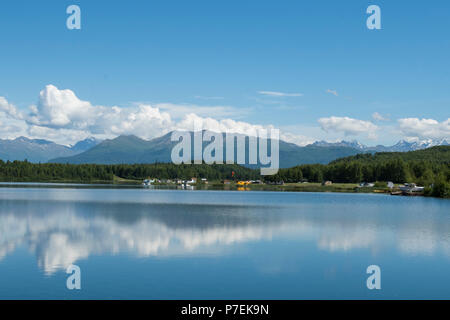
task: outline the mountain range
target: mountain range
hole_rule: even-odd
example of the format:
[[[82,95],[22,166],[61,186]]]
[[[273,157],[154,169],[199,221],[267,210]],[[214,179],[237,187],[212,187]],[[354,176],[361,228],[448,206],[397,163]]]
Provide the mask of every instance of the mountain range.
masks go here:
[[[446,146],[450,145],[449,140],[444,139],[440,139],[436,140],[428,139],[430,140],[416,141],[410,141],[402,140],[394,145],[390,146],[376,145],[378,146],[366,146],[355,140],[351,141],[330,142],[322,141],[317,141],[309,146],[317,146],[326,147],[335,146],[348,147],[356,149],[365,152],[404,152],[420,150],[425,149],[436,146]]]
[[[132,135],[128,136],[123,135],[113,139],[101,141],[94,138],[89,138],[78,142],[72,146],[64,146],[47,140],[33,139],[22,137],[12,140],[0,140],[0,160],[27,160],[31,162],[46,162],[80,164],[85,163],[111,164],[130,163],[142,163],[171,162],[171,153],[173,148],[178,142],[171,142],[171,132],[163,136],[147,141]],[[333,142],[319,141],[303,147],[283,141],[279,142],[280,158],[280,167],[284,168],[302,164],[320,163],[325,164],[337,159],[362,153],[385,152],[402,152],[418,150],[439,145],[449,145],[448,141],[444,139],[434,141],[410,142],[403,140],[392,146],[384,146],[380,145],[372,147],[366,146],[356,141],[349,141]]]
[[[62,157],[69,157],[86,151],[97,145],[100,141],[94,138],[89,138],[79,142],[72,146],[66,146],[55,143],[51,141],[39,139],[31,139],[24,137],[19,137],[13,140],[0,139],[0,159],[6,161],[21,160],[19,161],[27,160],[31,162],[46,162],[53,158]]]
[[[171,155],[173,147],[179,142],[171,142],[171,132],[161,137],[148,141],[139,138],[135,136],[120,136],[112,140],[106,140],[85,152],[73,156],[57,158],[49,162],[79,164],[86,163],[109,164],[134,163],[140,163],[171,162]],[[279,140],[279,151],[280,167],[291,167],[300,164],[327,163],[338,158],[354,155],[361,152],[356,149],[347,147],[335,146],[322,147],[318,146],[309,146],[303,147],[290,143]],[[246,163],[248,163],[248,140],[246,146]],[[236,160],[236,149],[235,145],[235,162]],[[204,147],[209,143],[204,143]],[[225,156],[226,150],[223,151]]]

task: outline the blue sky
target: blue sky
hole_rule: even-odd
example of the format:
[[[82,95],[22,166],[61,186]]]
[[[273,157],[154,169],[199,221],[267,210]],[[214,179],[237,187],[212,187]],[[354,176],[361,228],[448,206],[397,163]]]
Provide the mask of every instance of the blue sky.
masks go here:
[[[146,108],[144,119],[157,119],[157,126],[167,127],[183,121],[185,115],[192,112],[202,118],[229,119],[262,126],[273,125],[299,143],[317,139],[356,139],[368,144],[391,144],[402,138],[445,138],[449,136],[450,78],[450,3],[446,1],[361,1],[357,0],[339,1],[110,1],[39,1],[3,0],[0,5],[0,96],[3,100],[2,136],[10,138],[20,134],[49,139],[59,137],[62,142],[71,142],[69,138],[97,134],[105,136],[123,133],[135,133],[150,139],[157,131],[142,135],[143,129],[117,119],[111,124],[102,119],[89,126],[82,124],[90,121],[78,113],[80,100],[93,106],[116,107],[126,110],[127,116],[140,117],[139,106],[146,105],[170,115],[148,115],[154,111]],[[369,30],[366,26],[366,8],[373,3],[381,8],[382,30]],[[81,7],[81,30],[67,30],[66,25],[66,9],[71,3]],[[71,90],[79,101],[52,98],[64,89]],[[5,104],[14,107],[19,117],[6,110]],[[27,113],[34,104],[34,118]],[[52,84],[54,89],[45,89]]]

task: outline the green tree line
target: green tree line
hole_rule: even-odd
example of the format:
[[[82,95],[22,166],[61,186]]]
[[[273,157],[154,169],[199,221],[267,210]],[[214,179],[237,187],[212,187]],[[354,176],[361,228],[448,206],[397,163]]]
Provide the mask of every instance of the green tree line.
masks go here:
[[[311,182],[321,182],[327,180],[339,183],[358,183],[362,182],[391,181],[395,183],[415,183],[427,187],[427,192],[431,195],[441,197],[450,197],[450,147],[437,147],[424,150],[402,153],[389,153],[361,154],[336,160],[327,165],[302,165],[286,169],[281,169],[277,175],[267,177],[266,180],[271,181],[298,182],[304,180]]]
[[[219,180],[230,179],[234,177],[241,179],[259,179],[259,171],[254,170],[237,165],[178,165],[165,163],[145,164],[130,164],[110,165],[88,164],[77,165],[52,163],[37,164],[26,161],[9,161],[5,162],[0,160],[0,181],[27,182],[58,181],[89,182],[99,181],[112,182],[115,176],[126,179],[144,179],[149,177],[163,179],[189,179],[193,177],[200,178],[206,178],[209,180]]]
[[[413,182],[426,187],[429,195],[440,197],[450,197],[450,147],[437,147],[424,150],[402,153],[389,153],[361,154],[336,160],[326,165],[317,164],[309,165],[302,165],[286,169],[280,169],[276,175],[261,177],[259,169],[252,169],[237,165],[188,165],[177,165],[169,163],[104,165],[94,164],[86,164],[78,165],[51,163],[37,164],[26,161],[0,161],[0,181],[27,182],[58,181],[85,182],[113,182],[115,177],[138,180],[147,178],[174,179],[206,178],[210,180],[223,180],[227,179],[246,180],[262,179],[268,182],[282,181],[287,182],[297,182],[306,180],[310,182],[320,182],[328,180],[338,183],[352,183],[386,181],[397,183]]]

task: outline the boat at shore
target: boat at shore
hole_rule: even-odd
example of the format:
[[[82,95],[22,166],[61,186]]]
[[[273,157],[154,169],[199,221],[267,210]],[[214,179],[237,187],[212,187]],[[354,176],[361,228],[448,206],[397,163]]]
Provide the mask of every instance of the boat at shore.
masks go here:
[[[406,183],[403,185],[399,186],[399,190],[393,191],[392,190],[391,195],[413,196],[423,196],[424,194],[424,187],[418,186],[414,183]]]

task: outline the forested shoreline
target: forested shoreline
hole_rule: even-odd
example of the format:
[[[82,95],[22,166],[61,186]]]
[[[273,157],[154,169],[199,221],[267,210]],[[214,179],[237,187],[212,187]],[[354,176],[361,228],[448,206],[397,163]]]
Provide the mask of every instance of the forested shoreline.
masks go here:
[[[280,169],[277,175],[272,176],[265,178],[269,181],[277,181],[294,182],[304,180],[311,182],[319,182],[327,180],[339,183],[354,183],[384,181],[391,181],[394,183],[416,183],[425,187],[427,194],[439,197],[450,197],[450,147],[447,146],[443,147],[434,147],[429,149],[402,153],[394,153],[390,152],[373,154],[367,153],[336,160],[326,165],[302,165],[286,169]]]
[[[255,180],[260,179],[266,182],[300,182],[304,181],[313,182],[332,181],[338,183],[358,183],[363,182],[390,181],[397,183],[414,182],[425,187],[428,195],[450,198],[450,147],[435,147],[429,149],[404,153],[389,153],[361,154],[336,160],[326,165],[301,165],[291,168],[279,170],[278,174],[271,176],[260,176],[260,171],[237,165],[222,165],[218,164],[208,165],[177,165],[168,163],[107,165],[87,164],[76,165],[51,163],[37,164],[26,161],[0,161],[0,181],[7,182],[55,182],[59,181],[82,182],[114,182],[115,177],[138,180],[150,177],[161,179],[188,179],[192,177],[205,178],[211,181],[218,181],[227,179],[244,180]]]
[[[115,177],[119,177],[125,179],[142,180],[149,177],[161,179],[191,179],[192,177],[203,178],[210,180],[219,180],[230,179],[234,176],[240,179],[260,179],[259,170],[254,170],[237,165],[208,165],[204,164],[198,165],[178,165],[167,163],[143,164],[124,164],[114,165],[80,164],[81,165],[52,163],[36,164],[25,161],[11,161],[4,162],[0,160],[0,180],[4,182],[9,181],[35,182],[56,181],[91,182],[96,181],[113,182]]]

